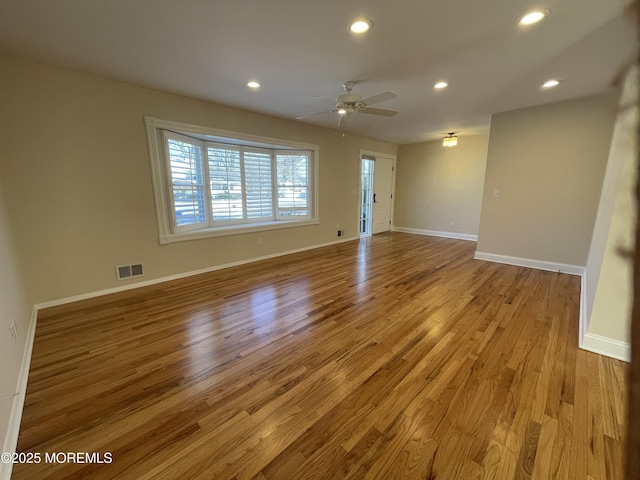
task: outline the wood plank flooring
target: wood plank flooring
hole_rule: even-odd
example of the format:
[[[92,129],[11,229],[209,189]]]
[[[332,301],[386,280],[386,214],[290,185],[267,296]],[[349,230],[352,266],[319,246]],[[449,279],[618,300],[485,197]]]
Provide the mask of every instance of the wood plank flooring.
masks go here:
[[[40,311],[18,451],[44,453],[63,452],[111,453],[112,463],[47,463],[15,465],[13,479],[77,478],[174,479],[552,479],[591,480],[622,479],[626,392],[624,363],[577,349],[580,284],[578,277],[473,260],[475,243],[397,233],[391,233]]]

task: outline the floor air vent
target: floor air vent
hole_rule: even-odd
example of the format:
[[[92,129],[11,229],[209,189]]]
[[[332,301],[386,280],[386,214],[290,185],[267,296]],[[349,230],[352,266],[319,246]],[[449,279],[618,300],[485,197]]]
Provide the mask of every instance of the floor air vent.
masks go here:
[[[142,264],[131,264],[133,265],[116,266],[116,272],[117,280],[125,280],[134,277],[143,276],[143,268]]]

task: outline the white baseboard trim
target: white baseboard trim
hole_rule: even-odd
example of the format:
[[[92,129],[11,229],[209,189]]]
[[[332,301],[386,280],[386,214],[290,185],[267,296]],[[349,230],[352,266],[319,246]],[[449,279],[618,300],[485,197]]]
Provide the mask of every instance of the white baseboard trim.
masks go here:
[[[422,235],[428,236],[432,236],[455,239],[461,240],[474,241],[478,242],[478,236],[476,235],[442,231],[438,231],[419,229],[402,227],[392,226],[392,231]]]
[[[592,333],[586,332],[582,338],[579,346],[581,349],[630,363],[631,357],[631,347],[629,343],[615,340]]]
[[[514,257],[477,251],[474,256],[475,259],[511,265],[532,268],[541,270],[550,271],[582,276],[585,271],[585,267],[577,265],[565,264],[518,257]]]
[[[7,431],[4,439],[2,453],[15,453],[16,451],[20,428],[25,399],[35,334],[36,328],[38,309],[34,306],[29,323],[21,365],[17,385],[17,394],[13,398],[10,416]],[[5,480],[9,480],[11,476],[13,464],[0,462],[0,479]]]
[[[586,266],[585,271],[581,276],[580,306],[579,319],[578,344],[579,348],[582,348],[585,335],[588,329],[588,323],[589,321],[587,307],[587,281]]]
[[[66,304],[110,294],[131,290],[138,288],[206,273],[269,259],[315,249],[347,242],[360,239],[357,236],[347,238],[325,243],[277,253],[262,256],[214,266],[202,269],[177,274],[111,288],[54,300],[42,302],[35,305],[38,310],[42,309]]]
[[[587,309],[587,277],[586,272],[582,275],[580,304],[580,316],[578,346],[581,349],[612,358],[627,362],[631,361],[631,347],[629,343],[613,339],[588,332],[589,319]]]

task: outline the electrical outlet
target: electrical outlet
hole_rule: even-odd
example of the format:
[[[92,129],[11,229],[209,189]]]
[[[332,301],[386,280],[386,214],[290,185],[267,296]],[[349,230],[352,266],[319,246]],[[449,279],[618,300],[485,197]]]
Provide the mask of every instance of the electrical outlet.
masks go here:
[[[263,240],[262,237],[257,237],[257,243],[258,245],[262,245],[263,244]]]
[[[10,326],[10,332],[11,336],[14,341],[17,341],[18,337],[18,333],[17,326],[15,322],[15,319],[13,319]]]
[[[337,235],[338,237],[342,237],[344,234],[343,230],[337,230]]]

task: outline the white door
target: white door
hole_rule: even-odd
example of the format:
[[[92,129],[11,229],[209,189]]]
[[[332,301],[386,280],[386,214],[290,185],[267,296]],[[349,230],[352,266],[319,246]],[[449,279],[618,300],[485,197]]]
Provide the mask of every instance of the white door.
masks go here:
[[[372,226],[371,233],[374,234],[390,231],[391,219],[392,186],[393,174],[393,160],[388,158],[383,158],[377,157],[375,161],[374,172],[373,191]]]

